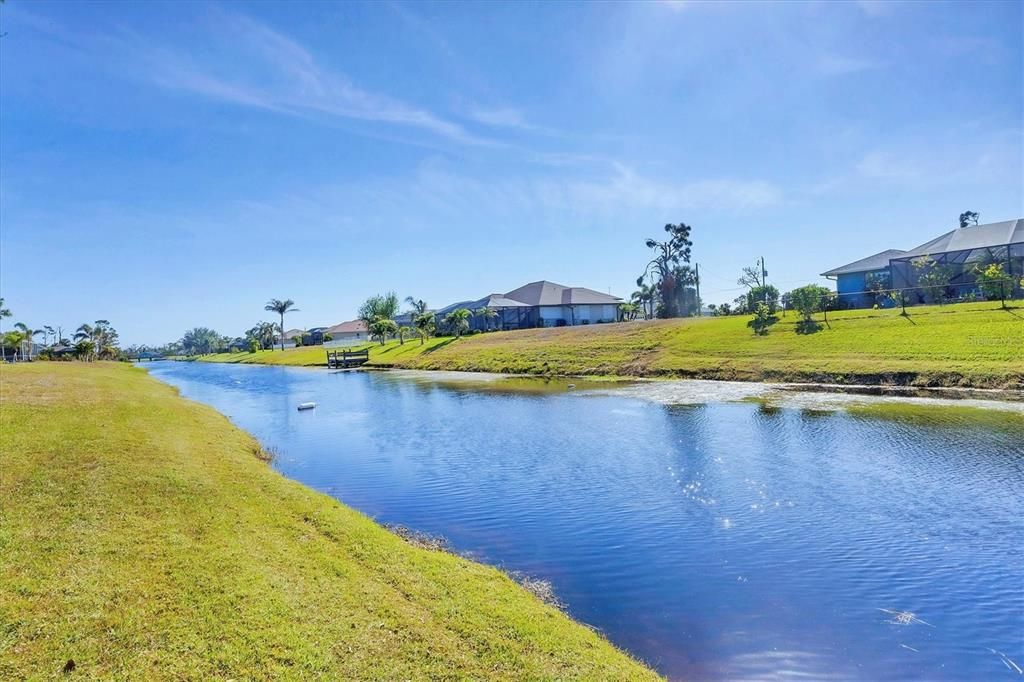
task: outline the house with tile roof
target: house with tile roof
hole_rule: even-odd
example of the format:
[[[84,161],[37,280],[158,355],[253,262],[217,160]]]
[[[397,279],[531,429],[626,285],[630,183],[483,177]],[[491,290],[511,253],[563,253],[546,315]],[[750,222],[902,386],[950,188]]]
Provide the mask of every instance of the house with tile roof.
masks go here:
[[[583,287],[569,287],[545,280],[528,283],[507,293],[493,293],[475,300],[456,302],[434,312],[439,324],[448,313],[460,308],[467,308],[473,314],[470,321],[471,329],[517,329],[539,327],[569,326],[606,323],[620,321],[619,306],[622,302],[622,298]],[[496,313],[496,317],[487,320],[476,312],[487,307]]]

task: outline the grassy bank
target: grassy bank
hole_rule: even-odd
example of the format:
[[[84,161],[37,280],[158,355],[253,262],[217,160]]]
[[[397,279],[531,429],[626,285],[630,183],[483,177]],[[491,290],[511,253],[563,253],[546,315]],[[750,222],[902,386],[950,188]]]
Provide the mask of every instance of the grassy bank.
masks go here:
[[[989,303],[913,307],[905,318],[896,310],[860,310],[829,313],[829,325],[812,334],[796,334],[797,317],[792,314],[778,320],[766,337],[755,336],[747,326],[748,317],[717,317],[490,333],[461,339],[433,339],[423,347],[416,341],[371,347],[371,363],[375,366],[539,374],[644,376],[747,380],[1024,388],[1024,307],[1001,310]],[[307,348],[281,352],[208,356],[206,360],[301,365],[324,364],[323,348]]]
[[[379,679],[470,678],[646,678],[654,676],[597,635],[535,599],[499,571],[441,552],[418,549],[345,506],[278,475],[260,459],[258,445],[214,410],[185,400],[137,368],[116,364],[37,363],[0,370],[0,679],[54,678],[71,659],[78,675],[135,679],[168,678],[280,678]]]

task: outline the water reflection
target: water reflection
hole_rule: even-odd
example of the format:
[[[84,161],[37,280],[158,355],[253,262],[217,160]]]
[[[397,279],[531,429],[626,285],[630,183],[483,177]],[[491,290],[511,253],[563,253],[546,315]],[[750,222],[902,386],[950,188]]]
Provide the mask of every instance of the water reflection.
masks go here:
[[[637,385],[623,388],[550,386],[533,393],[476,390],[460,382],[367,373],[169,362],[151,370],[190,397],[209,403],[283,454],[275,464],[282,472],[381,519],[447,537],[456,548],[492,563],[550,580],[571,613],[672,677],[699,679],[991,679],[1008,673],[1007,661],[1024,661],[1024,572],[1020,490],[1024,488],[1024,442],[1018,430],[994,428],[958,417],[953,427],[822,411],[817,404],[704,403],[680,406],[652,404]],[[703,381],[691,394],[736,396],[762,387],[713,386]],[[294,406],[305,401],[318,402],[317,410],[298,413]]]

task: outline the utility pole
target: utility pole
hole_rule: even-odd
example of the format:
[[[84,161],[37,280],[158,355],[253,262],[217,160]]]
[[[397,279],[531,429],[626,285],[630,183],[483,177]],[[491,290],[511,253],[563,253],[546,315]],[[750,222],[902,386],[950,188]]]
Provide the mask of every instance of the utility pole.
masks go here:
[[[702,302],[700,294],[700,287],[699,266],[698,262],[695,266],[695,278],[696,294],[697,312],[697,316],[702,316]]]
[[[767,272],[765,268],[765,261],[763,255],[760,259],[762,274],[762,286],[764,293],[764,301],[767,305],[768,301],[767,280]]]

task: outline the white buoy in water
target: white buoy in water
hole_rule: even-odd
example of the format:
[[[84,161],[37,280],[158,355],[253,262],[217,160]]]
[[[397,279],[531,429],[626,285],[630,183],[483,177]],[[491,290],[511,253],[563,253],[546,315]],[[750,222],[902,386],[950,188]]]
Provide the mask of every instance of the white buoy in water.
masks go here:
[[[313,409],[317,406],[315,402],[306,402],[298,405],[297,409],[301,411]]]

